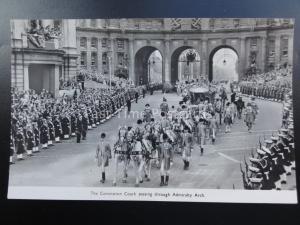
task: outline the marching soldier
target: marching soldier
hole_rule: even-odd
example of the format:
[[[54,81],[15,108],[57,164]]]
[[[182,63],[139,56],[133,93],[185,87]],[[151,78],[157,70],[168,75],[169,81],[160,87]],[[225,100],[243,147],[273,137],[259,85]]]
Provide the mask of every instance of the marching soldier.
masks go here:
[[[149,104],[148,103],[145,105],[144,116],[144,120],[143,118],[144,122],[148,123],[149,122],[150,122],[153,115],[153,113],[151,109]]]
[[[101,175],[102,173],[102,178],[99,182],[104,183],[106,179],[105,172],[105,166],[106,168],[109,164],[109,159],[111,159],[111,148],[109,144],[106,140],[106,135],[105,133],[101,133],[100,140],[97,146],[96,155],[97,156],[95,156],[98,162],[98,167],[100,167]]]
[[[169,110],[168,103],[167,104],[167,100],[164,96],[163,101],[160,105],[161,112],[163,112],[167,115]]]
[[[183,136],[182,134],[182,139],[183,145],[182,143],[183,149],[182,157],[184,164],[184,170],[188,170],[189,168],[191,155],[193,142],[193,138],[191,132],[187,126],[185,126]],[[203,154],[203,149],[202,152]]]
[[[173,154],[172,149],[172,145],[168,142],[168,138],[167,134],[164,133],[163,136],[163,141],[159,146],[160,152],[161,166],[160,170],[161,178],[160,186],[168,185],[169,179],[169,173],[172,155]]]

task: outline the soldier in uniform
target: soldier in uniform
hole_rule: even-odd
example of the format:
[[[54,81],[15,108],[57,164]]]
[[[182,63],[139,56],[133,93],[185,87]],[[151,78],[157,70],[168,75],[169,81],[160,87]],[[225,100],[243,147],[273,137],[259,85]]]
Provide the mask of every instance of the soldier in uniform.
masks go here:
[[[64,139],[69,139],[70,131],[70,121],[67,114],[65,113],[62,119],[62,127],[63,135]]]
[[[48,117],[48,121],[46,122],[48,122],[47,126],[48,124],[48,129],[49,135],[48,144],[49,146],[53,146],[53,141],[55,141],[55,129],[53,124],[51,120],[51,117]]]
[[[59,119],[58,115],[55,115],[53,123],[54,127],[55,138],[55,142],[58,143],[60,142],[60,138],[62,134],[62,130],[61,123]]]
[[[10,164],[14,164],[13,157],[15,153],[15,149],[14,140],[12,133],[11,131],[10,140],[10,162],[9,160]]]
[[[193,142],[193,138],[191,132],[187,126],[185,126],[184,131],[184,133],[182,135],[182,139],[183,145],[182,143],[183,148],[182,157],[184,164],[184,170],[188,170],[189,168],[191,155]]]
[[[167,100],[164,96],[163,101],[160,105],[161,112],[163,112],[167,115],[169,110],[168,103],[167,104]]]
[[[42,149],[47,149],[48,147],[49,133],[46,119],[43,119],[43,122],[40,129],[40,138],[42,146]]]
[[[34,141],[35,139],[33,150],[33,152],[39,152],[40,150],[39,151],[40,137],[40,132],[38,128],[38,126],[36,122],[34,122],[33,125]]]
[[[105,172],[105,166],[106,168],[109,164],[109,159],[111,159],[111,149],[110,145],[106,140],[106,135],[105,133],[101,133],[100,140],[97,146],[96,152],[96,156],[95,156],[98,162],[98,167],[100,167],[102,178],[99,182],[104,183],[106,179]]]
[[[15,144],[16,148],[17,158],[19,160],[23,160],[23,155],[25,151],[25,144],[24,135],[21,127],[18,127],[16,135]]]
[[[76,134],[76,117],[74,112],[72,112],[71,115],[70,119],[71,117],[71,135],[73,138]]]
[[[26,133],[27,137],[26,141],[27,153],[28,156],[32,156],[32,153],[34,145],[34,135],[32,130],[32,126],[31,128],[30,124],[27,125]]]
[[[159,146],[160,152],[161,166],[160,171],[161,175],[161,179],[160,186],[168,185],[169,179],[169,171],[171,162],[172,154],[173,154],[172,149],[172,145],[168,142],[168,138],[167,134],[163,134],[163,141]]]
[[[150,122],[153,115],[153,113],[151,109],[149,104],[148,103],[145,105],[144,114],[144,122],[148,123]]]
[[[83,116],[79,115],[78,116],[76,123],[76,131],[77,143],[80,143],[82,131],[83,130],[82,117]]]
[[[88,128],[88,117],[87,113],[83,113],[82,120],[82,140],[86,140],[86,136]]]

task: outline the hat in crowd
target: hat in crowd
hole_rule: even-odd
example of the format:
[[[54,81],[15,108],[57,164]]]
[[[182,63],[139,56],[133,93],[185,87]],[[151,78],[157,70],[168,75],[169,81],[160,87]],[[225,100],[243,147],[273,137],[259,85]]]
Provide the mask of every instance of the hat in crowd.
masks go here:
[[[272,135],[271,140],[275,142],[278,141],[279,138],[274,136],[273,137]]]
[[[279,130],[282,132],[287,133],[289,131],[287,129],[283,128]]]
[[[271,152],[267,147],[263,146],[262,145],[262,150],[267,153],[270,154],[271,154]]]
[[[107,135],[103,132],[104,133],[101,133],[100,137],[103,138],[107,137],[105,136]]]
[[[151,105],[147,103],[145,106],[146,107],[150,106]]]
[[[257,153],[261,155],[265,155],[267,153],[258,148],[257,151]]]
[[[137,124],[142,124],[142,120],[140,119],[138,119],[137,122]]]
[[[249,182],[254,183],[261,183],[263,178],[258,178],[252,177],[248,179],[251,181]]]
[[[251,166],[249,166],[249,170],[252,172],[257,173],[259,172],[259,169],[255,167]]]
[[[168,136],[165,132],[163,135],[163,140],[169,139],[168,138]]]
[[[265,139],[265,143],[270,144],[274,143],[272,141],[272,140],[267,139],[266,141]]]
[[[286,137],[286,134],[279,133],[278,136],[282,138]]]

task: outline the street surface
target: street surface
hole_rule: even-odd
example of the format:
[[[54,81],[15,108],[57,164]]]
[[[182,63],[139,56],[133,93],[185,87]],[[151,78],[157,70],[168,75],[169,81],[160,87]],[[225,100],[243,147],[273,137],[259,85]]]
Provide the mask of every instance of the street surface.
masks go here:
[[[169,187],[183,188],[228,189],[243,189],[243,184],[240,169],[240,161],[244,162],[244,155],[247,160],[253,148],[254,152],[257,146],[258,148],[259,139],[263,142],[264,137],[268,138],[272,133],[276,134],[281,125],[282,111],[282,104],[280,103],[256,99],[259,109],[259,114],[253,129],[252,134],[248,132],[243,120],[236,120],[231,129],[231,133],[224,133],[225,126],[217,135],[216,143],[212,145],[209,140],[204,147],[204,155],[200,156],[199,148],[195,145],[189,170],[183,171],[183,163],[179,155],[175,155],[173,164],[170,171],[170,176]],[[136,123],[138,113],[127,115],[125,108],[120,114],[94,129],[88,131],[87,140],[77,144],[75,138],[65,141],[54,146],[22,161],[18,161],[10,167],[10,173],[9,184],[16,186],[58,186],[91,187],[112,186],[114,164],[112,159],[108,168],[106,168],[106,184],[100,183],[101,175],[100,171],[95,160],[96,146],[101,132],[106,132],[108,138],[112,146],[117,141],[117,133],[119,125],[125,125],[129,126]],[[152,109],[158,109],[163,97],[162,93],[157,91],[154,95],[139,99],[138,103],[132,102],[132,111],[138,112],[142,112],[146,103],[149,103]],[[141,187],[159,187],[160,179],[159,169],[153,167],[151,173],[151,181],[140,184]],[[134,175],[133,165],[131,164],[128,171],[128,179],[126,184],[122,183],[120,170],[119,177],[118,186],[134,187],[135,178]],[[281,186],[284,189],[295,189],[295,173],[287,177],[287,184]],[[174,93],[164,95],[168,99],[169,107],[173,105],[177,106],[180,98]],[[245,97],[243,97],[244,102],[249,100]]]

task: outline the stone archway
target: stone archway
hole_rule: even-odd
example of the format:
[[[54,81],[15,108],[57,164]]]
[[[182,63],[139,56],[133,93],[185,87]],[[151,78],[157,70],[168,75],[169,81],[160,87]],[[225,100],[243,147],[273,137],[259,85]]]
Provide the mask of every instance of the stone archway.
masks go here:
[[[151,46],[144,46],[137,51],[134,58],[134,67],[135,81],[137,85],[144,85],[149,83],[149,78],[148,73],[149,73],[148,69],[149,69],[148,61],[150,56],[153,52],[158,51],[162,57],[162,66],[163,64],[163,56],[161,52],[158,48]],[[163,73],[162,75],[162,80],[163,78]]]
[[[196,50],[196,51],[199,55],[200,56],[199,52],[194,47],[190,46],[182,46],[173,51],[173,52],[171,56],[171,83],[174,84],[175,84],[178,79],[178,68],[179,58],[182,52],[183,52],[188,49],[192,49]]]
[[[209,71],[208,78],[210,82],[212,81],[214,77],[213,72],[213,59],[215,55],[219,50],[224,49],[229,49],[233,51],[236,55],[237,57],[236,68],[237,74],[240,71],[238,67],[239,67],[239,62],[238,64],[239,59],[239,55],[236,49],[229,45],[221,45],[217,47],[212,50],[209,56]],[[239,78],[239,73],[238,76]]]

